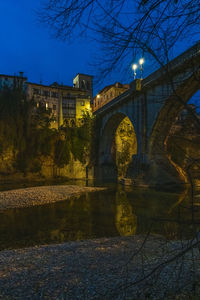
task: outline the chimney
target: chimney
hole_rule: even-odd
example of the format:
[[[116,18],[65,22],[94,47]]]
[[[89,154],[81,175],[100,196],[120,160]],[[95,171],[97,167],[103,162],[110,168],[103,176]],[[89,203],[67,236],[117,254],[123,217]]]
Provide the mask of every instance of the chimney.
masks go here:
[[[23,78],[24,72],[20,71],[19,74],[20,77]]]

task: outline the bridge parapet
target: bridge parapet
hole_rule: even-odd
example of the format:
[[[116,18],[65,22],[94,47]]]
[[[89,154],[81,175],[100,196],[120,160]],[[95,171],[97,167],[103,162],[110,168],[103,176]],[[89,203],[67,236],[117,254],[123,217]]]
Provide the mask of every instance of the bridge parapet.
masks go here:
[[[142,87],[146,87],[146,86],[151,84],[159,79],[159,80],[168,73],[172,73],[178,68],[183,67],[183,65],[187,66],[188,68],[188,63],[200,56],[200,42],[199,42],[195,44],[195,45],[184,52],[170,61],[169,63],[164,65],[154,72],[147,77],[143,80]]]

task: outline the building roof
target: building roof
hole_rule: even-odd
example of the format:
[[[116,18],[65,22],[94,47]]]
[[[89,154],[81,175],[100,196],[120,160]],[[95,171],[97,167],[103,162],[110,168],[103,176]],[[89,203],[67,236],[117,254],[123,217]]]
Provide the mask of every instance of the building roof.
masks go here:
[[[72,86],[62,85],[64,84],[59,84],[56,82],[54,82],[48,86],[52,87],[56,87],[57,88],[61,87],[68,88],[72,88]]]
[[[105,86],[103,89],[98,92],[98,94],[100,94],[108,90],[115,85],[113,84],[111,85]]]
[[[83,92],[85,93],[86,91],[83,89],[71,86],[63,85],[64,84],[59,84],[56,82],[51,83],[53,84],[47,85],[39,83],[27,82],[27,81],[28,78],[20,75],[10,75],[0,74],[0,77],[7,78],[12,78],[23,79],[26,83],[28,85],[32,85],[47,88],[51,88],[63,90],[67,90]],[[90,75],[78,73],[76,76],[78,75],[82,75],[90,77],[94,77],[91,75]],[[20,73],[23,74],[23,72]]]
[[[46,85],[38,83],[29,82],[25,82],[29,85],[32,85],[41,87],[52,88],[57,88],[57,87]]]
[[[27,77],[25,77],[18,75],[10,75],[0,74],[0,77],[13,78],[17,78],[25,80],[27,80]]]
[[[116,82],[116,83],[106,86],[101,90],[97,93],[100,94],[107,91],[108,90],[113,87],[122,88],[127,88],[130,86],[127,84],[121,84],[120,82]],[[118,83],[119,86],[117,86]]]
[[[92,75],[80,73],[77,73],[75,77],[73,78],[75,78],[79,75],[81,75],[89,77],[95,77]]]
[[[85,93],[86,91],[82,89],[70,86],[63,85],[59,85],[57,82],[55,85],[55,81],[53,84],[49,85],[40,84],[31,82],[26,82],[26,84],[40,87],[49,88],[60,90],[67,90],[84,92]]]

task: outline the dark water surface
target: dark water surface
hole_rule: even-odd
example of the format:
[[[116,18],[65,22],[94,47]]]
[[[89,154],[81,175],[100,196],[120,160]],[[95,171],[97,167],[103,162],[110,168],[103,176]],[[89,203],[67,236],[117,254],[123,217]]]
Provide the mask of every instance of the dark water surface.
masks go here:
[[[190,190],[188,190],[178,193],[173,193],[157,191],[152,189],[132,188],[124,188],[121,186],[110,186],[107,191],[91,193],[72,199],[47,205],[20,209],[10,209],[6,211],[0,211],[0,249],[13,248],[45,244],[105,237],[124,236],[139,234],[144,234],[151,230],[151,234],[159,234],[171,239],[188,238],[192,236],[193,232],[200,229],[200,198],[198,193],[195,198],[195,208],[191,214]],[[9,189],[5,186],[4,189]]]

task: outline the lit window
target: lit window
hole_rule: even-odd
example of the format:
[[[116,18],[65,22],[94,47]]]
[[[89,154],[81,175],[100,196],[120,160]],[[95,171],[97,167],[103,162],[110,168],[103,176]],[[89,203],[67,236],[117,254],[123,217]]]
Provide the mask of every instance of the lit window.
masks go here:
[[[46,102],[45,107],[46,105],[46,110],[48,110],[48,102]]]

